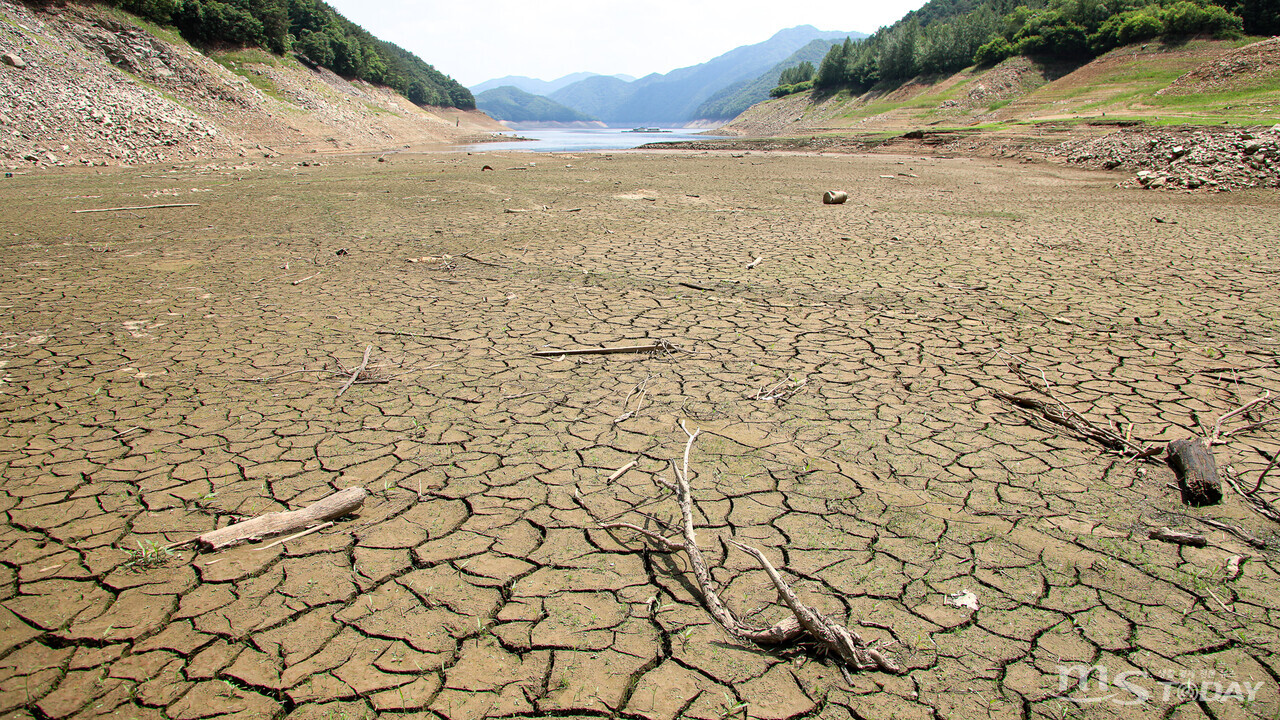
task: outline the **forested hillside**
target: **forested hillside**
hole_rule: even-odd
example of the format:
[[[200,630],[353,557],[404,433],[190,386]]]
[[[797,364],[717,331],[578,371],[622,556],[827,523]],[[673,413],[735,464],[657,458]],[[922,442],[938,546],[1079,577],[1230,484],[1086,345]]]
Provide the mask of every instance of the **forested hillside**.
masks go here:
[[[847,88],[862,92],[882,82],[897,83],[922,74],[950,73],[973,64],[991,65],[1013,55],[1026,55],[1040,60],[1083,62],[1122,45],[1159,38],[1174,42],[1199,34],[1222,38],[1280,33],[1280,0],[1040,0],[933,0],[862,41],[849,40],[832,48],[819,66],[815,86],[827,90]]]
[[[380,40],[342,16],[321,0],[104,0],[105,4],[115,6],[159,24],[175,26],[189,42],[207,46],[231,45],[260,47],[277,54],[293,51],[313,62],[349,79],[359,79],[392,88],[417,104],[473,109],[475,105],[471,92],[412,53],[393,44]]]
[[[503,86],[482,91],[476,98],[478,108],[497,120],[518,123],[556,123],[595,122],[596,118],[587,115],[542,96],[529,93],[513,86]]]

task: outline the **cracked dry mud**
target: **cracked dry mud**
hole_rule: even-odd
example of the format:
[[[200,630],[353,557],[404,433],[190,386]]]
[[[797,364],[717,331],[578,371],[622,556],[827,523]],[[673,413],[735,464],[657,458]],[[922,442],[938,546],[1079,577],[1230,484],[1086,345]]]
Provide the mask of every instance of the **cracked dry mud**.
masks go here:
[[[1230,493],[1220,507],[1182,508],[1166,466],[1126,461],[1036,423],[992,393],[1021,390],[993,354],[1001,348],[1037,365],[1089,417],[1131,424],[1134,438],[1175,440],[1280,383],[1279,204],[1265,191],[1211,197],[1118,191],[1112,174],[959,158],[679,155],[439,156],[337,159],[322,166],[177,167],[21,176],[0,183],[4,267],[0,402],[0,715],[7,718],[367,717],[387,711],[445,719],[543,715],[672,718],[1274,717],[1280,673],[1277,559],[1195,519],[1221,519],[1275,543],[1275,528]],[[690,460],[700,539],[726,603],[760,626],[785,616],[766,575],[723,537],[762,548],[806,601],[887,648],[905,668],[901,676],[861,671],[848,687],[835,666],[802,651],[773,654],[732,641],[699,606],[685,556],[658,552],[633,532],[596,530],[589,513],[659,529],[676,518],[675,502],[652,481],[684,447],[679,419],[703,430]],[[240,518],[303,505],[357,484],[373,493],[357,516],[266,551],[251,545],[213,554],[158,549]],[[1145,704],[1075,703],[1060,699],[1059,668],[1098,664],[1152,690]],[[1215,450],[1250,487],[1280,445],[1273,425]],[[1157,681],[1189,677],[1261,683],[1253,701],[1165,694]],[[540,358],[531,351],[666,339],[687,352]],[[1207,533],[1208,548],[1179,547],[1146,539],[1155,525]],[[200,207],[75,215],[75,209],[154,204],[180,192]],[[370,379],[336,398],[344,378],[327,371],[355,368],[370,344]],[[831,187],[851,192],[847,205],[820,204]],[[1222,568],[1232,555],[1250,555],[1233,581]],[[964,590],[976,596],[977,611],[945,602]],[[1271,473],[1263,494],[1275,501],[1280,473]],[[797,389],[772,401],[762,387]]]

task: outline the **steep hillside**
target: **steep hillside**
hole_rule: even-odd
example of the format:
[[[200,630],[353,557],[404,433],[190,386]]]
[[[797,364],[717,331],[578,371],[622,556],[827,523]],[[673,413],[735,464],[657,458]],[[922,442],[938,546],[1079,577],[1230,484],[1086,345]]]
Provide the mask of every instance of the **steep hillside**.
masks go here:
[[[815,39],[843,39],[851,33],[821,31],[806,25],[780,31],[764,42],[738,48],[699,65],[676,69],[666,74],[653,74],[628,83],[609,78],[593,77],[558,90],[550,95],[553,100],[617,126],[642,125],[679,125],[698,119],[697,111],[701,105],[719,91],[734,84],[753,80]]]
[[[512,86],[503,86],[485,91],[476,96],[477,107],[498,121],[520,124],[549,123],[596,123],[594,118],[539,95],[532,94]]]
[[[1198,40],[1170,47],[1154,43],[1122,47],[1077,68],[1049,68],[1022,57],[1013,57],[986,71],[972,68],[937,79],[916,79],[896,87],[879,87],[866,93],[798,94],[756,105],[717,132],[761,140],[696,143],[696,148],[745,147],[848,151],[890,148],[897,152],[978,153],[1038,160],[1044,159],[1095,168],[1126,170],[1136,173],[1121,185],[1199,192],[1258,187],[1280,188],[1280,47],[1280,37],[1256,42]]]
[[[444,143],[503,128],[485,115],[448,108],[422,109],[388,88],[344,80],[331,72],[257,50],[201,54],[175,34],[104,7],[72,5],[39,9],[0,0],[0,53],[11,53],[19,62],[0,66],[0,161],[10,167],[38,164],[118,164],[237,155],[272,155],[283,152],[377,150],[409,144]]]
[[[1172,45],[1153,43],[1121,47],[1078,67],[1045,65],[1017,55],[988,69],[972,67],[941,77],[918,77],[899,85],[881,84],[866,92],[807,93],[757,104],[721,129],[729,133],[752,136],[797,135],[819,132],[893,133],[915,129],[972,127],[990,133],[1017,133],[1039,126],[1114,128],[1117,124],[1200,125],[1274,125],[1280,105],[1280,39],[1227,41],[1199,39]]]

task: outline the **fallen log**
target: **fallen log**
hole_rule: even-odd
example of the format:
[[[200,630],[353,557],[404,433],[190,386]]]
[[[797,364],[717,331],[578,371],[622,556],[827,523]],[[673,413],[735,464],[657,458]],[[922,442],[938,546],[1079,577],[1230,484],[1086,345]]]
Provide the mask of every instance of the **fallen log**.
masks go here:
[[[361,487],[353,487],[332,494],[300,510],[274,512],[205,533],[196,538],[195,542],[207,550],[218,550],[242,543],[255,541],[271,536],[300,530],[312,525],[344,516],[359,509],[369,492]]]
[[[1193,437],[1182,440],[1173,441],[1167,444],[1168,462],[1177,476],[1185,501],[1194,506],[1214,505],[1221,501],[1222,493],[1217,467],[1212,453],[1199,438]]]

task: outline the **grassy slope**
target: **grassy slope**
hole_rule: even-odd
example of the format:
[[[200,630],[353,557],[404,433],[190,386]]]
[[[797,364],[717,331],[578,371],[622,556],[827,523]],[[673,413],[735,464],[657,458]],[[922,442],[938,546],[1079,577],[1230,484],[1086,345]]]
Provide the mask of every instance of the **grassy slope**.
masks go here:
[[[1272,125],[1280,113],[1280,70],[1273,69],[1237,80],[1213,91],[1181,94],[1157,94],[1183,75],[1259,39],[1236,41],[1193,40],[1179,45],[1152,44],[1121,48],[1078,68],[1052,68],[1017,58],[990,69],[969,68],[948,77],[919,79],[897,88],[878,88],[856,97],[844,91],[828,97],[794,96],[756,105],[732,124],[753,135],[766,134],[793,136],[832,132],[873,135],[916,128],[982,128],[1046,123],[1086,123],[1138,121],[1153,124]]]

